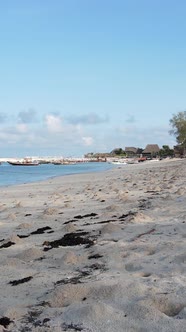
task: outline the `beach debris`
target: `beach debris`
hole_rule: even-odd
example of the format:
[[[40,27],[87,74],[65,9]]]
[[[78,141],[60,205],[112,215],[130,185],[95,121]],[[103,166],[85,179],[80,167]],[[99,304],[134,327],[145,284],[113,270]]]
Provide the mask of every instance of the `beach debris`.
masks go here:
[[[21,239],[22,238],[26,238],[30,236],[31,235],[21,235],[17,234],[17,236]]]
[[[64,323],[62,326],[64,331],[68,331],[70,329],[76,331],[82,331],[85,329],[81,326],[83,325],[71,324],[73,323],[69,324]]]
[[[104,220],[94,223],[95,224],[104,224],[112,222],[117,222],[119,218],[120,221],[131,221],[133,219],[137,212],[128,211],[130,212],[126,214],[123,214],[119,217],[115,216],[115,215],[111,217],[116,218],[118,219],[112,219]],[[85,226],[90,225],[90,223],[86,223]]]
[[[7,248],[15,244],[15,242],[9,241],[5,243],[0,246],[0,249]]]
[[[128,213],[124,214],[123,214],[117,219],[121,219],[119,220],[123,221],[127,219],[127,221],[131,221],[136,214],[136,212],[129,211]]]
[[[78,221],[73,219],[65,222],[64,221],[64,225],[67,224]]]
[[[95,213],[89,213],[91,214],[79,215],[73,217],[76,219],[81,219],[89,217],[94,217],[98,215]]]
[[[87,266],[88,269],[93,270],[101,270],[102,272],[106,270],[106,268],[104,264],[96,263],[93,264],[89,266]]]
[[[42,244],[46,246],[48,246],[44,248],[44,251],[47,251],[52,249],[53,248],[57,248],[60,246],[75,246],[83,244],[84,244],[88,245],[86,246],[87,248],[93,245],[94,245],[94,241],[89,239],[89,238],[83,236],[89,234],[88,232],[81,232],[79,233],[68,233],[66,234],[60,239],[52,241],[46,241]]]
[[[102,255],[98,254],[93,254],[95,255],[91,255],[87,258],[90,259],[97,259],[103,257]]]
[[[28,277],[26,277],[21,279],[10,281],[9,284],[13,285],[11,286],[16,286],[20,284],[25,283],[29,281],[34,277],[30,276]]]
[[[52,230],[52,228],[48,226],[44,227],[42,227],[37,229],[37,230],[30,233],[32,235],[38,234],[42,234],[46,232],[44,231],[51,230]]]
[[[55,285],[68,284],[74,284],[83,283],[82,278],[87,277],[91,275],[92,275],[93,271],[99,270],[103,272],[104,271],[106,271],[106,268],[104,264],[95,263],[89,266],[84,267],[84,269],[78,272],[80,273],[77,276],[68,278],[65,278],[56,282],[55,281]]]
[[[56,283],[55,281],[55,285],[66,284],[75,284],[82,283],[81,279],[80,281],[81,278],[89,276],[91,274],[90,270],[82,270],[84,271],[79,271],[79,274],[77,276],[63,279],[62,280],[58,280]]]
[[[7,317],[5,316],[3,317],[1,317],[0,320],[0,325],[1,325],[6,328],[12,321]]]
[[[131,240],[134,241],[145,235],[148,235],[154,232],[155,231],[157,230],[154,228],[152,229],[151,229],[147,231],[136,236],[136,237]]]
[[[93,223],[96,224],[103,224],[113,222],[119,221],[114,219],[110,219],[108,220],[104,220],[99,222]],[[86,224],[84,225],[88,225],[90,224]]]
[[[51,232],[50,233],[54,232],[53,231],[52,228],[48,226],[46,226],[44,227],[38,228],[38,229],[34,231],[29,234],[25,235],[16,235],[20,238],[25,238],[31,236],[29,235],[44,234],[45,232],[46,231],[50,231],[48,232],[47,233]]]

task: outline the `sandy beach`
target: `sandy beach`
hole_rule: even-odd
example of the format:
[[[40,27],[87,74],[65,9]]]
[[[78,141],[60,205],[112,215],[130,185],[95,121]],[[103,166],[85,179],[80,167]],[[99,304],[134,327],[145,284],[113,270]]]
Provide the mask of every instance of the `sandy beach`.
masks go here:
[[[23,331],[42,332],[80,331],[87,332],[161,332],[186,332],[186,183],[186,159],[182,160],[168,160],[121,166],[105,172],[65,176],[38,183],[1,188],[0,198],[0,251],[1,269],[0,288],[1,299],[0,308],[0,331],[25,332]]]

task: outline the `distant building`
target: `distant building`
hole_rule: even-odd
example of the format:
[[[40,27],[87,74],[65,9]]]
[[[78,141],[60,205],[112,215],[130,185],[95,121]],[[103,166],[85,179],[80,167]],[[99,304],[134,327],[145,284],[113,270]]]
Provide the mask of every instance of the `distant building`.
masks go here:
[[[129,157],[133,157],[137,155],[138,153],[138,148],[134,147],[125,147],[125,152],[128,158]]]
[[[110,154],[108,153],[88,153],[84,155],[84,158],[90,159],[90,161],[105,161],[108,159],[106,158],[110,156]]]
[[[142,153],[143,157],[151,158],[156,157],[158,156],[160,149],[158,145],[156,144],[148,144],[145,149],[144,149]]]

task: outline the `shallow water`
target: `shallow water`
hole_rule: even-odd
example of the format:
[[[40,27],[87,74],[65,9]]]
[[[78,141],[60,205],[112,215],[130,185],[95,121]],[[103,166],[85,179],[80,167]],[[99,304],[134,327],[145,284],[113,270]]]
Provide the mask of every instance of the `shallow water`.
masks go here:
[[[3,162],[0,166],[0,186],[6,186],[34,182],[45,180],[49,178],[60,176],[73,174],[93,172],[97,172],[107,170],[112,168],[112,165],[104,162],[93,162],[89,163],[80,163],[73,165],[62,165],[46,164],[42,164],[38,166],[13,166]]]

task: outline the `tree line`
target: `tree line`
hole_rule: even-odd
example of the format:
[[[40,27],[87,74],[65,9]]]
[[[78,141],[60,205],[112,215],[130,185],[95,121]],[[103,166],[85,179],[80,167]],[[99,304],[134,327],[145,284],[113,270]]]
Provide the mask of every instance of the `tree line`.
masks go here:
[[[181,147],[186,148],[186,111],[181,111],[183,112],[178,112],[177,114],[173,114],[172,118],[170,120],[170,126],[173,128],[168,132],[172,135],[175,136],[177,142]]]

